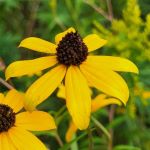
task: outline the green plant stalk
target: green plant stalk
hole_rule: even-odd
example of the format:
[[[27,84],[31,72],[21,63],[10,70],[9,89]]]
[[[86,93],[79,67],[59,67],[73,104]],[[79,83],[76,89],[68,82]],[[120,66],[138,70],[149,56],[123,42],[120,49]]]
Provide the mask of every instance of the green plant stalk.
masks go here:
[[[77,141],[74,141],[71,145],[71,147],[70,145],[71,150],[80,150],[78,149],[78,145]],[[76,138],[76,134],[74,134],[73,137],[74,140]]]
[[[66,105],[63,106],[63,107],[59,109],[59,110],[55,115],[55,117],[57,117],[62,114],[65,110],[66,109]]]
[[[4,85],[6,87],[11,90],[12,89],[14,89],[14,87],[8,83],[3,79],[0,77],[0,83]]]
[[[91,119],[96,126],[103,131],[103,133],[107,136],[110,141],[111,137],[109,133],[105,127],[98,121],[95,117],[91,116]]]
[[[93,150],[94,146],[93,144],[93,140],[92,133],[90,127],[87,129],[88,133],[89,145],[89,150]]]

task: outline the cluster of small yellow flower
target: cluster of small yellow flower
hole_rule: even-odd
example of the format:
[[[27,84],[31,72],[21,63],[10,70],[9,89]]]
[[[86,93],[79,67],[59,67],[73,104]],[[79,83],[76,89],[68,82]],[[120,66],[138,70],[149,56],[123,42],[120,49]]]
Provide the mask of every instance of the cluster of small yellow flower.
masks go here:
[[[130,61],[124,58],[109,56],[95,56],[91,55],[91,52],[101,47],[107,43],[107,41],[94,34],[89,35],[82,39],[79,33],[73,28],[69,28],[69,29],[55,36],[55,44],[49,42],[35,37],[30,37],[25,39],[20,43],[19,47],[27,48],[32,50],[48,54],[50,55],[32,60],[17,61],[9,65],[5,72],[7,80],[12,77],[18,77],[35,73],[51,67],[53,68],[42,76],[29,87],[25,94],[21,93],[14,89],[9,91],[5,97],[1,92],[0,95],[0,118],[1,116],[0,125],[0,149],[5,150],[27,150],[25,149],[34,150],[36,149],[41,150],[46,150],[46,147],[34,136],[26,130],[33,131],[38,131],[54,129],[56,128],[55,122],[52,116],[45,112],[35,110],[36,106],[48,98],[54,91],[57,87],[61,86],[58,92],[58,97],[61,97],[65,99],[67,108],[72,118],[71,125],[66,135],[67,142],[71,139],[73,133],[78,129],[82,130],[86,129],[89,125],[91,112],[94,112],[100,108],[110,104],[126,105],[129,95],[128,87],[124,79],[115,71],[139,73],[137,67]],[[95,99],[91,100],[91,96],[89,87],[94,87],[106,94],[99,94]],[[28,111],[16,114],[24,107]],[[108,94],[109,98],[106,98]]]

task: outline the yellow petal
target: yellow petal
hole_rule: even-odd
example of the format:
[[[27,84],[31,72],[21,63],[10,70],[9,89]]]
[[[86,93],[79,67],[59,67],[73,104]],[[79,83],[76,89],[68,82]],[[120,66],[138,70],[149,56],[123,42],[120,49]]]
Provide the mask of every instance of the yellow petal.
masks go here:
[[[4,96],[1,92],[0,94],[0,103],[2,103],[4,99]]]
[[[88,56],[88,57],[85,63],[88,65],[92,66],[91,67],[95,66],[99,68],[106,68],[110,70],[116,71],[131,72],[138,73],[138,69],[134,63],[127,59],[119,57],[107,56]]]
[[[57,97],[61,98],[65,100],[66,100],[66,94],[65,87],[62,83],[59,87],[57,94]],[[93,93],[91,89],[89,88],[90,95],[92,96]],[[90,85],[89,84],[89,86],[90,86]]]
[[[21,128],[17,127],[13,127],[8,131],[9,137],[14,144],[16,146],[17,150],[47,150],[47,149],[41,141],[32,134],[29,132]]]
[[[57,94],[57,97],[64,99],[66,99],[65,87],[62,83],[59,87]]]
[[[108,97],[104,94],[99,94],[99,95],[95,97],[92,101],[92,112],[96,112],[97,110],[108,105],[113,104],[121,105],[122,104],[118,99],[112,98],[106,98]]]
[[[48,130],[55,129],[56,127],[53,117],[49,114],[45,112],[39,111],[32,111],[34,112],[29,113],[31,112],[24,112],[20,113],[17,115],[16,116],[16,126],[21,127],[28,130],[35,131],[39,131]]]
[[[70,66],[67,71],[65,83],[66,95],[66,101],[67,107],[72,117],[73,121],[77,127],[81,130],[85,129],[88,127],[90,119],[91,107],[91,101],[90,94],[87,82],[86,80],[78,68],[79,67],[71,66]]]
[[[24,98],[25,98],[23,93],[21,93],[17,91],[14,89],[13,89],[9,91],[3,101],[3,104],[5,104],[9,106],[13,109],[13,111],[17,113],[19,111],[23,108]]]
[[[100,48],[106,44],[108,42],[105,40],[100,38],[98,35],[94,34],[91,34],[87,36],[83,39],[83,41],[86,45],[88,47],[88,51],[90,52]]]
[[[34,37],[30,37],[28,38],[27,38],[21,41],[21,42],[19,46],[20,47],[28,48],[29,49],[35,51],[46,53],[56,53],[56,47],[58,47],[54,44],[45,40],[38,38]]]
[[[122,77],[118,74],[110,70],[106,70],[101,68],[100,69],[95,66],[94,68],[83,63],[80,67],[82,71],[86,77],[89,83],[101,91],[111,96],[119,99],[125,104],[127,103],[129,96],[129,91],[126,83]]]
[[[75,29],[72,27],[70,27],[70,28],[63,32],[56,35],[55,38],[55,43],[58,44],[66,34],[71,32],[75,32]]]
[[[16,148],[10,139],[7,132],[3,132],[1,133],[0,134],[0,150],[16,150]]]
[[[66,133],[66,141],[69,142],[72,140],[74,134],[76,133],[77,129],[77,128],[73,122],[71,121],[69,125],[69,127]]]
[[[7,80],[12,77],[16,77],[25,75],[30,74],[36,73],[40,71],[48,68],[56,64],[57,62],[56,57],[54,56],[46,56],[48,57],[43,57],[31,60],[17,61],[9,65],[6,70],[5,75]]]
[[[66,67],[62,65],[59,65],[48,72],[33,83],[29,88],[26,93],[26,97],[25,106],[26,109],[31,111],[34,110],[35,107],[49,97],[54,90],[59,86],[65,75],[66,71]]]

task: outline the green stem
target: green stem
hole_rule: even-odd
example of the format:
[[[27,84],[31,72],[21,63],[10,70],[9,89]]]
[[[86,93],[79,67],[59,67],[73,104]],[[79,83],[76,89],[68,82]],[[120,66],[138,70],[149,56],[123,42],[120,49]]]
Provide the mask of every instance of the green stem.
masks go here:
[[[57,125],[65,118],[67,117],[68,113],[66,110],[62,115],[56,118],[56,121]]]
[[[71,144],[70,149],[73,150],[78,150],[78,145],[77,141],[75,141]],[[73,139],[76,139],[76,134],[74,134],[73,137]]]
[[[65,110],[66,109],[66,105],[63,106],[63,107],[59,109],[60,110],[56,113],[55,117],[57,117],[62,114]]]
[[[88,130],[88,134],[89,144],[89,150],[93,150],[93,146],[95,145],[93,145],[92,132],[89,126]]]
[[[91,118],[95,125],[102,130],[104,134],[108,137],[109,141],[111,138],[111,137],[109,133],[105,127],[94,117],[92,115]]]
[[[56,130],[55,138],[60,146],[60,147],[64,147],[62,146],[64,145],[63,142],[60,137],[57,131]]]

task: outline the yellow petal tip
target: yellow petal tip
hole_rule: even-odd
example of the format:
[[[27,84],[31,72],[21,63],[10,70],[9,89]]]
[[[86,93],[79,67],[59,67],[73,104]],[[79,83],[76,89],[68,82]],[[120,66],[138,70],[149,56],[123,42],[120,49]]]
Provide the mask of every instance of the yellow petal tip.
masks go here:
[[[131,72],[134,73],[139,74],[139,70],[137,66],[136,67],[136,63],[135,65],[132,61],[129,60],[131,64],[130,68],[131,66]]]
[[[18,46],[19,49],[21,46],[21,42]]]
[[[18,48],[23,47],[25,46],[26,42],[27,41],[31,39],[33,37],[28,37],[30,38],[26,38],[21,41],[18,47]]]
[[[10,77],[5,76],[5,80],[7,81],[11,78]]]
[[[126,108],[127,102],[124,102],[122,101],[123,104]]]
[[[138,74],[139,74],[139,69],[136,67],[135,73]]]
[[[23,39],[20,43],[18,47],[19,48],[24,46],[24,43],[26,43],[26,39],[30,39],[30,36],[29,38]]]
[[[9,71],[10,73],[9,69],[10,71],[9,67],[9,65],[6,69],[5,74],[5,78],[7,82],[9,78],[10,80],[11,76],[8,74],[10,74]]]

